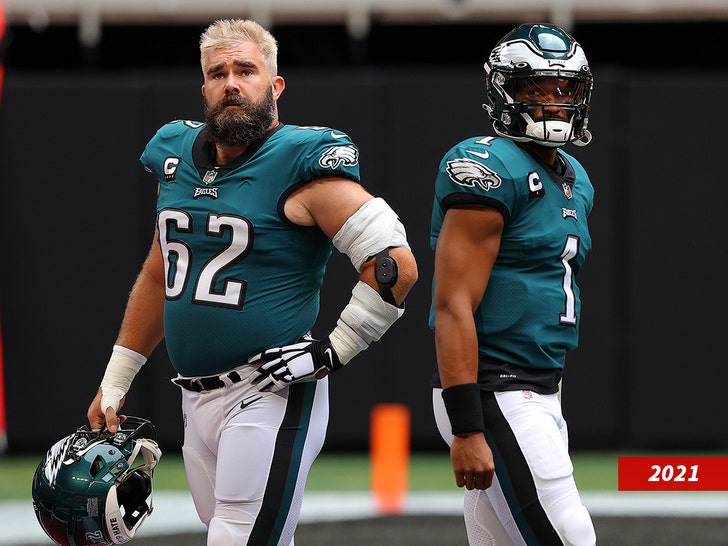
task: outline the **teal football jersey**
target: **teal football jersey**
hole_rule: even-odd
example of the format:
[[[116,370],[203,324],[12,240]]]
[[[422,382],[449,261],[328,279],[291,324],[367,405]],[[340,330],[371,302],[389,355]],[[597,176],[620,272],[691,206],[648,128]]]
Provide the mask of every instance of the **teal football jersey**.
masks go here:
[[[249,356],[268,348],[292,343],[312,328],[319,312],[319,294],[327,262],[332,252],[332,241],[317,227],[301,227],[288,222],[282,213],[286,198],[299,187],[315,179],[334,176],[359,181],[358,149],[346,134],[329,128],[280,125],[227,166],[214,166],[214,147],[205,138],[204,123],[179,121],[164,125],[148,143],[141,157],[142,164],[157,177],[159,184],[157,215],[160,244],[165,264],[166,294],[164,321],[166,346],[173,366],[182,376],[199,376],[217,374],[243,364]]]
[[[577,346],[581,303],[576,277],[592,244],[587,221],[593,205],[593,187],[583,167],[571,156],[559,150],[562,172],[557,173],[508,138],[478,137],[465,140],[450,149],[440,163],[431,222],[431,247],[435,249],[445,213],[449,208],[468,206],[491,206],[501,211],[505,221],[500,248],[483,300],[474,315],[478,335],[480,355],[527,368],[550,369],[563,368],[566,353]],[[430,324],[434,329],[434,308],[430,309]]]

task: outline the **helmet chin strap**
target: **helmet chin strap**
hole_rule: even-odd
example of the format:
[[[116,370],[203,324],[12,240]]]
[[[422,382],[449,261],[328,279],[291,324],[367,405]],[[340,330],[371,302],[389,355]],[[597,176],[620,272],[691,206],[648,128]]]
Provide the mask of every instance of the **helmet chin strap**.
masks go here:
[[[585,129],[580,137],[573,139],[568,138],[572,131],[572,126],[570,122],[555,120],[549,120],[540,122],[536,122],[526,113],[520,113],[526,122],[526,136],[520,137],[505,132],[499,128],[500,122],[491,116],[492,122],[493,128],[497,135],[519,142],[529,142],[534,141],[538,144],[548,147],[560,147],[570,142],[577,146],[582,147],[587,145],[591,142],[592,138],[591,132]],[[564,140],[556,141],[548,140],[551,135],[548,124],[550,124],[552,129],[562,129],[566,137]],[[490,116],[493,112],[492,106],[488,104],[483,104],[482,106]],[[556,128],[552,124],[560,124]]]
[[[589,131],[585,129],[582,135],[577,139],[571,142],[575,145],[581,147],[588,145],[592,139],[592,135]]]

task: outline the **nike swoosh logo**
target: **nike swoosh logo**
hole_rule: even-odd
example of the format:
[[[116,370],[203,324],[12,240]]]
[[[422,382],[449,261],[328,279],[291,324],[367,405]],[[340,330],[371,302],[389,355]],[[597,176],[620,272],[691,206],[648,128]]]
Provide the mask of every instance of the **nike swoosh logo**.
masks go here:
[[[489,158],[489,153],[487,152],[478,152],[467,150],[465,151],[468,153],[474,155],[481,158],[485,159]]]
[[[240,409],[244,409],[249,406],[253,403],[262,398],[262,396],[258,396],[251,399],[243,400],[240,405]]]
[[[347,136],[346,134],[337,134],[333,131],[330,132],[332,138],[337,139],[343,138]]]
[[[324,354],[328,356],[329,362],[333,364],[333,353],[331,348],[327,348],[324,350]]]

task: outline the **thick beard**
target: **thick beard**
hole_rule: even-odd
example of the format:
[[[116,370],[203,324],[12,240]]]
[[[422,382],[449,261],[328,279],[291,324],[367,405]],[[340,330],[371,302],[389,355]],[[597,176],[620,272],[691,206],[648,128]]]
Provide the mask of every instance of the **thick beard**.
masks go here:
[[[205,114],[207,125],[207,136],[211,142],[225,146],[235,147],[246,146],[262,137],[272,124],[275,118],[275,104],[272,91],[270,87],[265,97],[258,103],[253,102],[240,95],[229,95],[225,97],[215,105],[209,105],[205,99]],[[229,108],[232,104],[235,108]]]

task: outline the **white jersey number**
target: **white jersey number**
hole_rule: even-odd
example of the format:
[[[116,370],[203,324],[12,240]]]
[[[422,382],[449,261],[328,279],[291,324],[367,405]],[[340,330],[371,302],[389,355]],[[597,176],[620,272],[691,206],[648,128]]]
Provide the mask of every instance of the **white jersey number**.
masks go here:
[[[229,244],[204,264],[197,279],[192,303],[242,309],[247,281],[226,279],[221,290],[215,288],[218,280],[223,272],[231,265],[242,259],[248,252],[251,240],[252,226],[248,220],[240,216],[210,214],[207,219],[206,236],[221,238],[229,233]],[[184,292],[189,280],[192,250],[185,242],[170,237],[170,227],[181,233],[192,233],[193,229],[191,216],[183,210],[165,209],[159,213],[158,225],[160,237],[160,245],[164,261],[166,284],[166,298],[170,300],[178,299]]]
[[[573,271],[569,262],[578,255],[579,247],[579,237],[570,234],[567,238],[564,248],[560,256],[561,261],[564,268],[563,287],[565,294],[565,312],[560,313],[559,320],[560,324],[573,326],[576,325],[577,319],[575,308],[576,300],[573,285]]]

